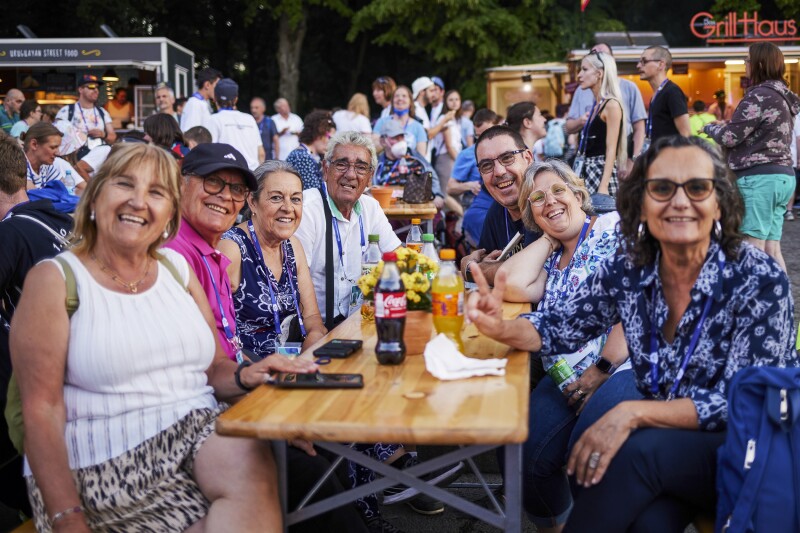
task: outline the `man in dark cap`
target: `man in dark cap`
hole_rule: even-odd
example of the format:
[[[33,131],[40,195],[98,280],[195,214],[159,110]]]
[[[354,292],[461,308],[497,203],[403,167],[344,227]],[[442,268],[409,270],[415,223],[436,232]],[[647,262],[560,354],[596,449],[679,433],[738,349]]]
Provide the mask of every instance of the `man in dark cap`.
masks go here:
[[[89,150],[103,144],[113,144],[116,139],[116,135],[110,115],[97,104],[100,88],[105,83],[96,76],[87,74],[79,77],[77,90],[79,95],[78,101],[73,104],[63,106],[56,115],[56,121],[63,120],[71,123],[74,129],[89,137],[86,145]]]
[[[235,108],[238,101],[238,85],[231,78],[223,78],[215,86],[214,93],[218,111],[204,120],[203,125],[211,134],[213,142],[229,144],[238,150],[245,158],[249,167],[252,171],[265,160],[265,152],[257,123],[252,115],[241,112]]]

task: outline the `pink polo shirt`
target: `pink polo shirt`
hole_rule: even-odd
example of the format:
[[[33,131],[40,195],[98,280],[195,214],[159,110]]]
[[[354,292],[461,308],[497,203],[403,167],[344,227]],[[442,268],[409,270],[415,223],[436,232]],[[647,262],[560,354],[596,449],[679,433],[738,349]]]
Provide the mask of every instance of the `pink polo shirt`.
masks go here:
[[[222,347],[230,359],[235,360],[237,351],[236,347],[228,340],[223,327],[220,312],[221,306],[229,323],[229,330],[235,334],[236,322],[230,281],[226,269],[230,262],[227,257],[204,240],[192,227],[186,219],[182,218],[179,231],[175,238],[163,246],[174,250],[183,255],[195,273],[205,292],[214,316],[218,335]],[[219,295],[215,290],[211,275],[216,285]]]

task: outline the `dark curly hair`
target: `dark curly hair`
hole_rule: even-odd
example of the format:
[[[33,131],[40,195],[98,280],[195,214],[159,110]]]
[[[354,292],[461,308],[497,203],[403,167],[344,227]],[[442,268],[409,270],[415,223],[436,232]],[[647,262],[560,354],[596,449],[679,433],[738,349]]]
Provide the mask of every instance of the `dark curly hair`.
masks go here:
[[[305,117],[303,128],[299,136],[299,141],[307,145],[309,145],[317,139],[326,135],[330,130],[335,128],[330,111],[322,110],[314,110]]]
[[[641,240],[638,236],[638,231],[645,192],[645,183],[650,166],[665,148],[673,148],[698,147],[708,154],[712,161],[714,170],[715,191],[721,214],[722,237],[719,241],[727,259],[735,259],[740,245],[744,238],[739,230],[743,217],[744,210],[743,201],[734,181],[734,177],[723,160],[718,148],[698,137],[684,137],[676,135],[658,139],[646,152],[636,159],[631,173],[625,180],[621,180],[617,198],[617,207],[621,219],[620,226],[621,236],[626,252],[635,264],[641,266],[652,264],[660,247],[659,243],[647,230]]]

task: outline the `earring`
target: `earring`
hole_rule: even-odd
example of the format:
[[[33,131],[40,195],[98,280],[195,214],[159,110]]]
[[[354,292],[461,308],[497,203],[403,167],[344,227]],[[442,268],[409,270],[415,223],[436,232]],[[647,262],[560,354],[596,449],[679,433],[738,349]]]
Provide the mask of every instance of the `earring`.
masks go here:
[[[166,239],[169,237],[169,233],[170,233],[169,229],[169,225],[168,224],[165,228],[164,232],[162,234],[163,238]]]
[[[645,237],[646,237],[647,229],[646,225],[644,222],[640,222],[637,229],[637,240],[640,242],[644,241]]]
[[[95,216],[95,212],[93,209],[90,214],[89,218],[91,221],[95,221],[96,217]]]
[[[722,226],[720,220],[715,220],[713,228],[713,235],[717,240],[721,240],[722,236]]]

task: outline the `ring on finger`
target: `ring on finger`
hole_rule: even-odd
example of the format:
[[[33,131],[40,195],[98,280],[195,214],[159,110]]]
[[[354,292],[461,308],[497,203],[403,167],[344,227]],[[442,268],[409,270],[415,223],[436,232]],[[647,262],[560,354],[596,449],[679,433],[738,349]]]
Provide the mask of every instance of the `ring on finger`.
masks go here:
[[[590,454],[590,456],[588,466],[591,469],[596,469],[598,466],[601,455],[600,452],[595,451]]]
[[[576,396],[581,397],[585,396],[585,392],[580,389],[581,388],[576,388],[572,393],[572,395],[578,395]]]

